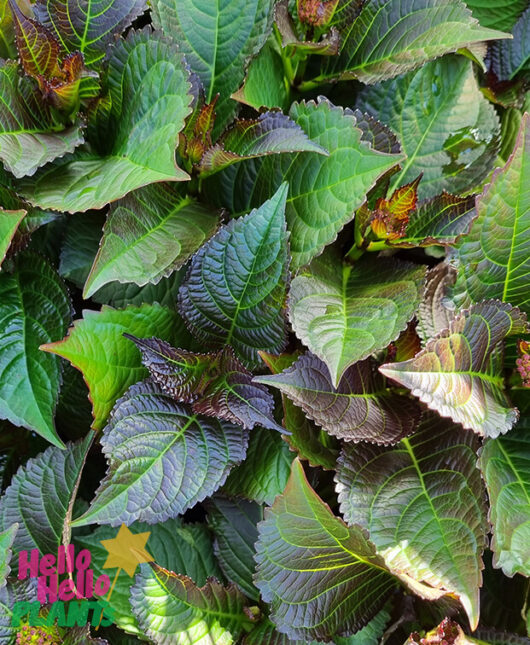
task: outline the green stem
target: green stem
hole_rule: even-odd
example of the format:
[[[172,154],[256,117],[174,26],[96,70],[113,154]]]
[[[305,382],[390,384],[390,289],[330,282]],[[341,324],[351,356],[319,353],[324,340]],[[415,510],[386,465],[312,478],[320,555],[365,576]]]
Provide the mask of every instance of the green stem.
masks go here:
[[[379,241],[370,242],[367,247],[366,250],[370,252],[378,252],[389,248],[389,246],[386,242],[385,240],[377,240]]]
[[[306,92],[317,88],[321,86],[324,81],[325,80],[318,77],[307,81],[303,81],[297,85],[297,90],[301,92]]]

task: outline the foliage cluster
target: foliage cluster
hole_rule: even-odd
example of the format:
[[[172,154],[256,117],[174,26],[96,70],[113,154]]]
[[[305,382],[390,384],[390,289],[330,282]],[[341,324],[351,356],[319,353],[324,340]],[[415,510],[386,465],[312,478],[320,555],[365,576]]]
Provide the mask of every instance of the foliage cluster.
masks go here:
[[[530,594],[530,115],[530,7],[525,0],[155,0],[89,0],[0,0],[0,478],[0,643],[153,643],[163,645],[465,644],[516,645],[528,642]],[[96,575],[105,571],[105,544],[123,523],[134,533],[151,532],[147,546],[155,561],[141,564],[133,580],[124,569],[108,601],[116,624],[98,629],[53,625],[57,605],[41,607],[49,627],[11,621],[15,601],[36,599],[35,587],[17,578],[17,557],[22,550],[56,554],[61,544],[90,549]]]

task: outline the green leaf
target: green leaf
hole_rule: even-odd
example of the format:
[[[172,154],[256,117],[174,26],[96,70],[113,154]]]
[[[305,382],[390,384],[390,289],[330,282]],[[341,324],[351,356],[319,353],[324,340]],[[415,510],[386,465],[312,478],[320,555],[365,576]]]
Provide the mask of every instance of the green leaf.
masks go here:
[[[60,544],[68,545],[70,538],[70,528],[69,524],[82,470],[90,447],[94,438],[94,432],[89,432],[84,439],[67,445],[65,450],[52,446],[19,468],[0,501],[0,529],[4,530],[16,522],[19,526],[13,546],[15,551],[38,549],[42,554],[56,553]]]
[[[102,60],[105,55],[108,44],[112,41],[115,34],[121,34],[146,8],[146,0],[114,0],[110,2],[106,0],[39,0],[34,6],[36,17],[49,29],[54,32],[65,50],[69,52],[79,51],[83,52],[86,64],[92,66]]]
[[[370,84],[394,77],[419,67],[428,61],[483,41],[510,37],[501,31],[481,27],[461,0],[419,0],[415,2],[384,0],[374,0],[364,5],[360,14],[353,23],[341,28],[342,41],[340,54],[336,59],[332,58],[329,66],[318,80],[337,78],[348,79],[353,77]]]
[[[471,9],[474,18],[476,18],[483,27],[494,28],[510,31],[520,15],[524,11],[527,6],[527,0],[465,0],[465,4]]]
[[[222,569],[227,579],[237,585],[240,590],[249,598],[255,601],[259,601],[259,593],[253,583],[253,576],[255,568],[254,555],[255,550],[254,545],[258,537],[257,525],[263,518],[263,508],[255,503],[242,500],[230,500],[216,494],[207,502],[208,518],[208,523],[215,536],[215,553]]]
[[[376,614],[372,620],[367,623],[363,628],[350,637],[335,637],[334,640],[335,645],[379,645],[385,632],[387,626],[391,619],[391,603],[387,603],[387,605]]]
[[[174,518],[162,523],[151,524],[136,521],[128,527],[133,533],[150,532],[147,549],[160,565],[190,577],[199,585],[205,584],[209,576],[221,576],[221,572],[214,556],[211,537],[205,524],[184,524],[180,518]],[[129,601],[130,595],[130,588],[134,581],[123,569],[117,575],[116,585],[108,602],[114,610],[114,624],[128,633],[141,635]],[[100,541],[116,537],[116,530],[107,526],[100,526],[90,534],[75,540],[76,547],[89,549],[91,554],[91,567],[94,572],[94,579],[109,571],[104,569],[108,553]]]
[[[67,337],[60,341],[42,346],[44,350],[58,355],[70,361],[72,365],[81,371],[89,388],[93,407],[94,429],[102,429],[115,402],[129,386],[146,376],[147,371],[141,364],[139,351],[122,334],[127,332],[141,336],[156,333],[174,342],[186,345],[188,341],[188,336],[177,313],[159,305],[132,306],[119,310],[104,306],[100,312],[85,310],[83,318],[75,321]]]
[[[265,602],[271,604],[271,619],[280,631],[292,638],[330,640],[333,636],[355,632],[375,616],[391,592],[395,583],[380,557],[359,526],[346,526],[342,520],[336,517],[309,485],[300,462],[296,459],[293,463],[291,476],[284,492],[265,513],[265,521],[259,524],[259,539],[256,546],[257,573],[255,580]]]
[[[445,329],[448,329],[451,321],[455,314],[455,311],[445,306],[444,302],[449,286],[453,284],[456,277],[456,271],[452,266],[445,262],[441,262],[427,272],[425,289],[423,299],[418,308],[416,315],[418,320],[417,331],[423,342],[426,343],[429,339]]]
[[[107,94],[92,111],[89,141],[92,146],[44,168],[30,180],[17,183],[17,190],[33,204],[46,208],[70,212],[98,209],[136,189],[154,182],[188,180],[188,175],[175,164],[175,148],[186,117],[190,112],[191,94],[182,55],[158,34],[147,29],[137,32],[131,30],[125,40],[119,40],[110,55],[105,83]]]
[[[0,589],[6,585],[7,578],[11,570],[9,565],[12,555],[12,546],[19,526],[18,523],[14,523],[0,533]]]
[[[101,212],[90,212],[80,217],[69,217],[66,222],[65,232],[60,251],[59,273],[64,278],[70,281],[77,287],[82,289],[98,250],[98,246],[105,220],[105,214]]]
[[[146,381],[132,386],[116,404],[101,438],[101,444],[108,463],[108,470],[98,489],[89,509],[71,524],[78,526],[94,523],[116,526],[123,522],[127,524],[137,520],[153,523],[175,517],[216,491],[224,482],[231,468],[244,459],[248,441],[248,433],[239,426],[194,414],[186,407],[178,404],[155,384]]]
[[[26,210],[5,210],[0,207],[0,265],[1,265],[6,256],[7,252],[20,224],[27,212]]]
[[[282,153],[311,152],[327,155],[327,151],[310,139],[302,129],[287,116],[279,112],[265,112],[255,119],[237,120],[215,145],[206,151],[201,160],[200,166],[201,174],[206,175],[218,171],[234,163],[247,159]]]
[[[18,628],[12,624],[17,622],[16,615],[13,610],[16,602],[31,601],[37,600],[35,588],[32,580],[27,580],[21,581],[15,580],[9,583],[4,587],[0,588],[0,643],[7,645],[12,645],[17,637]]]
[[[512,79],[519,74],[527,77],[530,70],[530,5],[520,17],[513,27],[513,40],[509,40],[495,43],[492,47],[491,58],[491,68],[499,79]]]
[[[518,418],[517,410],[511,407],[503,388],[503,380],[495,351],[506,336],[524,333],[527,328],[526,317],[519,309],[492,299],[475,305],[453,318],[449,327],[428,341],[424,349],[412,359],[397,363],[387,363],[379,368],[383,374],[410,389],[412,393],[432,409],[483,436],[494,438],[509,431]]]
[[[223,488],[224,492],[230,496],[241,497],[261,503],[272,504],[276,496],[280,494],[284,489],[289,476],[291,464],[294,458],[294,453],[290,451],[289,446],[277,432],[260,429],[251,434],[246,458],[244,462],[232,470]]]
[[[289,298],[289,317],[295,332],[305,345],[326,364],[330,372],[333,386],[337,387],[344,372],[353,364],[384,348],[399,336],[413,316],[419,302],[425,274],[425,267],[390,259],[366,259],[354,265],[341,263],[335,256],[325,255],[315,260],[309,268],[299,273],[292,283]]]
[[[40,344],[57,340],[63,336],[71,319],[71,304],[66,288],[53,268],[42,257],[29,253],[16,257],[14,274],[1,273],[0,278],[0,316],[3,332],[0,338],[0,418],[8,419],[13,424],[31,429],[56,446],[64,447],[56,432],[54,424],[54,413],[61,380],[60,361],[56,358],[39,351]]]
[[[498,298],[530,313],[530,293],[528,286],[530,271],[530,257],[527,251],[530,240],[530,189],[526,178],[530,169],[530,114],[523,118],[516,146],[505,167],[495,171],[491,182],[477,199],[477,216],[468,235],[460,240],[451,256],[458,269],[458,276],[454,290],[458,298],[468,296],[475,302],[488,298]]]
[[[51,116],[34,91],[30,79],[19,77],[17,63],[13,61],[2,61],[0,65],[0,93],[2,100],[0,107],[0,158],[6,169],[18,178],[34,174],[38,168],[57,158],[71,152],[84,141],[79,122],[64,129],[54,122]]]
[[[204,87],[206,103],[210,103],[216,94],[220,94],[216,107],[216,121],[214,129],[214,137],[221,133],[232,118],[237,104],[230,99],[230,95],[238,89],[244,77],[244,72],[247,61],[260,50],[269,35],[272,24],[272,14],[273,0],[223,0],[213,3],[208,0],[153,0],[152,4],[154,25],[177,42],[192,71],[198,75]]]
[[[488,489],[491,506],[490,517],[493,527],[493,536],[492,549],[494,553],[494,566],[502,569],[506,575],[512,577],[516,572],[530,577],[530,437],[527,428],[522,425],[505,436],[490,440],[485,443],[480,459],[480,466]]]
[[[252,429],[256,424],[281,431],[284,429],[277,425],[272,415],[274,404],[273,398],[265,387],[252,383],[252,375],[235,356],[231,348],[227,347],[215,354],[198,354],[175,348],[158,338],[140,339],[124,333],[126,338],[133,341],[141,352],[143,364],[149,369],[152,378],[164,391],[176,400],[192,404],[193,411],[241,425],[246,429]]]
[[[337,388],[333,387],[328,368],[318,357],[308,353],[299,358],[291,367],[277,375],[256,377],[253,382],[264,383],[276,387],[304,411],[307,416],[332,435],[347,441],[366,441],[382,444],[394,443],[414,430],[419,417],[419,410],[412,401],[387,389],[376,371],[371,359],[358,362],[347,369]]]
[[[396,132],[407,159],[402,166],[402,170],[392,177],[389,194],[402,185],[412,181],[422,172],[424,176],[418,187],[419,199],[435,196],[443,191],[454,193],[468,190],[481,181],[492,168],[497,151],[496,141],[499,131],[499,120],[492,105],[483,97],[475,78],[472,63],[463,57],[451,56],[428,63],[418,70],[391,81],[361,90],[357,103],[360,109],[368,111]]]
[[[417,433],[392,447],[363,446],[362,452],[346,444],[339,458],[336,477],[340,508],[346,522],[360,525],[367,530],[373,543],[391,571],[399,575],[404,573],[417,581],[458,596],[468,616],[473,629],[477,626],[479,615],[479,589],[481,585],[482,553],[486,545],[487,526],[483,485],[476,463],[477,438],[471,433],[434,415],[428,415],[422,421]]]
[[[128,195],[112,205],[104,227],[99,250],[85,285],[83,297],[88,298],[104,285],[110,282],[133,283],[142,286],[148,283],[156,283],[183,265],[216,230],[218,219],[216,214],[190,197],[184,197],[169,183],[145,187]]]
[[[302,267],[322,252],[324,247],[334,241],[338,233],[354,216],[354,212],[365,200],[366,194],[380,177],[402,160],[403,156],[384,154],[371,149],[364,141],[363,132],[356,128],[356,120],[352,112],[333,105],[323,98],[318,102],[296,103],[291,107],[290,116],[307,134],[312,140],[330,153],[328,157],[315,153],[305,152],[294,155],[274,155],[264,159],[244,161],[216,174],[206,185],[216,199],[233,213],[245,212],[270,197],[283,181],[289,181],[289,193],[286,205],[286,218],[290,236],[293,270]]]
[[[108,304],[116,308],[123,308],[129,305],[139,306],[142,304],[150,304],[157,303],[166,307],[175,309],[180,285],[184,277],[184,272],[181,270],[174,273],[167,278],[163,278],[157,285],[148,284],[143,287],[139,287],[133,283],[123,285],[117,282],[113,282],[106,285],[93,295],[92,300],[99,303]]]
[[[8,0],[0,0],[0,57],[4,59],[16,59],[17,55],[17,50],[15,42],[15,35],[13,21],[13,16]],[[25,12],[28,8],[29,2],[26,0],[21,0],[16,2]]]
[[[210,580],[202,587],[198,587],[189,577],[176,574],[154,564],[152,568],[154,576],[148,574],[148,565],[141,565],[141,573],[137,576],[135,585],[131,589],[131,604],[140,626],[151,640],[158,645],[198,645],[223,644],[230,645],[238,640],[239,634],[250,626],[251,622],[245,612],[246,598],[233,586],[225,587],[214,580]]]
[[[265,618],[249,633],[245,635],[242,641],[242,645],[308,645],[309,641],[293,640],[288,638],[285,634],[280,634],[272,623],[266,618]],[[315,641],[311,641],[310,645],[315,645]]]
[[[282,350],[286,341],[285,323],[282,312],[288,280],[288,253],[284,214],[288,187],[283,183],[272,198],[246,216],[230,222],[195,254],[185,281],[181,288],[179,303],[181,313],[188,327],[197,338],[214,346],[231,345],[240,356],[250,364],[259,364],[258,350],[277,352]]]

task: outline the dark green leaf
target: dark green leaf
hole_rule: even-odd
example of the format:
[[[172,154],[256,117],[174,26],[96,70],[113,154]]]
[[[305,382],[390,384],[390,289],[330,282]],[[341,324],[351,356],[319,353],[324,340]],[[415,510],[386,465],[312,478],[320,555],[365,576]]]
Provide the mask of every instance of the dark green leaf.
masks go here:
[[[218,221],[217,215],[190,197],[184,197],[170,184],[160,184],[140,189],[113,204],[105,224],[99,250],[84,288],[84,297],[89,298],[100,288],[109,282],[134,283],[140,286],[150,283],[156,283],[183,265],[216,230]]]
[[[69,52],[79,51],[83,53],[87,65],[93,65],[97,63],[104,57],[108,44],[112,41],[114,34],[119,34],[132,23],[134,19],[142,13],[146,7],[145,0],[73,0],[38,0],[34,8],[37,18],[47,27],[54,32],[64,48]]]
[[[354,265],[344,264],[334,256],[325,254],[315,260],[308,269],[299,273],[292,283],[289,298],[289,316],[295,333],[312,352],[325,362],[330,372],[333,386],[336,387],[347,368],[386,346],[398,337],[414,314],[420,299],[425,273],[424,267],[391,259],[366,259]]]
[[[181,270],[174,273],[167,278],[163,278],[157,285],[148,284],[143,287],[139,287],[133,283],[123,285],[117,282],[113,282],[106,285],[99,290],[92,296],[92,300],[99,303],[108,304],[116,308],[123,308],[131,304],[138,306],[142,304],[152,304],[157,303],[163,306],[176,309],[177,298],[180,285],[184,277],[184,271]]]
[[[335,645],[379,645],[386,628],[391,618],[390,611],[392,607],[388,604],[376,614],[373,619],[368,622],[363,628],[350,637],[335,637],[334,640]]]
[[[80,217],[71,217],[67,219],[64,238],[62,244],[60,254],[59,272],[62,277],[69,280],[78,288],[82,288],[85,282],[98,250],[98,246],[105,219],[104,212],[90,212]]]
[[[237,585],[245,595],[255,601],[259,601],[259,593],[253,583],[253,576],[255,567],[254,556],[255,550],[254,545],[258,538],[257,524],[263,519],[263,508],[255,503],[242,500],[230,500],[215,494],[208,502],[208,523],[215,536],[215,552],[221,567],[227,579]]]
[[[13,61],[2,61],[0,65],[0,93],[2,100],[0,107],[0,158],[6,169],[18,178],[34,174],[37,169],[51,161],[71,152],[83,142],[80,123],[65,128],[56,125],[47,110],[39,100],[30,83],[30,79],[18,77],[18,64]]]
[[[471,9],[473,15],[479,22],[484,27],[499,29],[506,31],[510,31],[520,15],[524,11],[527,6],[527,0],[465,0],[465,4]]]
[[[176,574],[156,565],[152,566],[154,577],[148,570],[148,565],[141,565],[142,569],[131,589],[131,604],[140,626],[156,645],[209,645],[235,642],[242,630],[250,626],[251,622],[244,611],[246,599],[234,586],[226,587],[213,580],[209,581],[202,587],[198,587],[189,577]]]
[[[327,505],[321,500],[309,485],[300,462],[295,459],[289,482],[284,492],[265,513],[265,521],[259,524],[259,539],[256,546],[257,575],[255,580],[265,602],[271,603],[271,618],[280,631],[292,638],[328,640],[335,635],[354,633],[374,617],[391,592],[395,583],[361,528],[357,526],[347,527],[342,520],[334,516]]]
[[[66,338],[60,341],[43,346],[44,350],[58,355],[68,360],[82,372],[89,389],[93,408],[94,429],[102,429],[115,402],[129,386],[141,379],[148,373],[142,365],[138,350],[122,336],[125,331],[141,336],[156,333],[178,344],[186,345],[189,341],[189,337],[178,314],[164,307],[155,305],[132,306],[119,310],[104,306],[100,312],[85,310],[83,318],[75,321]]]
[[[442,416],[448,417],[481,435],[493,438],[510,430],[518,418],[517,410],[511,407],[503,388],[503,381],[495,351],[506,336],[524,333],[527,328],[526,317],[519,309],[492,299],[475,305],[453,318],[449,327],[428,341],[424,349],[412,359],[398,363],[387,363],[379,368],[384,375],[409,388],[413,394]]]
[[[180,311],[190,330],[201,340],[216,346],[231,345],[249,364],[259,364],[258,350],[277,352],[282,350],[286,341],[285,323],[282,312],[288,280],[288,253],[284,214],[287,195],[287,184],[282,184],[272,198],[246,216],[230,222],[194,255],[188,274],[180,292]]]
[[[530,256],[527,251],[530,240],[530,192],[527,177],[530,166],[530,114],[523,118],[515,149],[504,168],[495,171],[491,182],[477,199],[477,217],[474,221],[469,235],[462,238],[451,256],[459,269],[455,290],[457,296],[461,298],[468,295],[475,303],[487,298],[498,298],[530,313],[530,291],[528,287],[530,272]]]
[[[231,468],[243,459],[247,450],[248,434],[241,426],[195,415],[187,408],[176,403],[169,395],[163,393],[156,384],[146,382],[133,385],[123,398],[117,402],[101,439],[101,444],[109,465],[107,475],[102,481],[89,510],[72,524],[78,526],[96,522],[113,526],[134,521],[160,522],[180,514],[217,490],[224,482]]]
[[[253,381],[277,387],[297,405],[303,409],[307,416],[331,434],[347,441],[367,441],[380,444],[394,443],[414,430],[419,417],[419,410],[414,403],[407,398],[389,391],[377,373],[371,359],[358,362],[347,369],[337,388],[333,387],[328,368],[318,357],[308,353],[299,358],[294,365],[278,375],[256,377]]]
[[[237,104],[230,99],[231,94],[238,89],[244,77],[244,72],[247,61],[261,49],[269,34],[272,23],[272,12],[273,0],[223,0],[214,4],[207,0],[153,0],[153,22],[157,28],[161,28],[166,35],[177,42],[181,51],[185,54],[192,71],[198,75],[204,87],[206,103],[210,103],[217,93],[221,94],[216,106],[216,122],[214,130],[214,137],[218,135],[232,119]]]
[[[0,317],[3,333],[0,337],[0,417],[6,419],[19,426],[26,427],[38,433],[56,446],[64,447],[55,430],[54,413],[60,385],[60,361],[55,357],[50,356],[39,350],[41,344],[57,340],[64,335],[71,319],[71,305],[66,288],[53,268],[42,258],[33,254],[17,256],[14,274],[1,273],[0,278]]]
[[[527,76],[530,72],[530,5],[528,7],[513,26],[513,40],[508,40],[500,42],[494,43],[491,54],[492,63],[491,68],[499,79],[512,79],[519,74]]]
[[[481,584],[482,553],[486,545],[487,527],[483,484],[475,463],[478,441],[474,435],[434,415],[424,417],[417,433],[392,447],[364,446],[362,451],[345,445],[339,458],[336,478],[340,509],[346,521],[364,527],[389,568],[399,576],[404,573],[417,581],[458,596],[468,615],[472,627],[476,628],[479,616],[479,588]]]
[[[42,554],[56,553],[60,544],[68,544],[70,540],[70,529],[69,524],[83,466],[94,437],[90,432],[84,439],[74,444],[68,443],[65,451],[53,446],[20,467],[0,502],[0,528],[4,530],[16,522],[19,526],[13,546],[15,551],[38,549]]]
[[[428,63],[417,71],[361,91],[357,104],[362,110],[368,111],[396,132],[407,159],[402,165],[402,170],[392,177],[389,194],[402,185],[412,181],[422,172],[424,177],[417,188],[420,199],[436,196],[443,191],[452,193],[469,190],[488,174],[493,165],[497,150],[496,139],[499,132],[499,120],[492,105],[483,97],[475,78],[472,63],[463,57],[451,56]]]

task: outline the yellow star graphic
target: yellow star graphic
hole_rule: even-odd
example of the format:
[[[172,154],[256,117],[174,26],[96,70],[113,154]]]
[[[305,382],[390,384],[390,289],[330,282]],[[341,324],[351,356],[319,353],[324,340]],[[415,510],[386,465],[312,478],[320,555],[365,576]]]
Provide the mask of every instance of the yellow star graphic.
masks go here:
[[[102,540],[101,543],[109,554],[103,568],[116,568],[125,570],[130,577],[132,578],[138,566],[141,563],[154,561],[153,556],[144,548],[151,532],[147,532],[135,534],[131,532],[125,524],[122,524],[116,537],[112,539]]]

